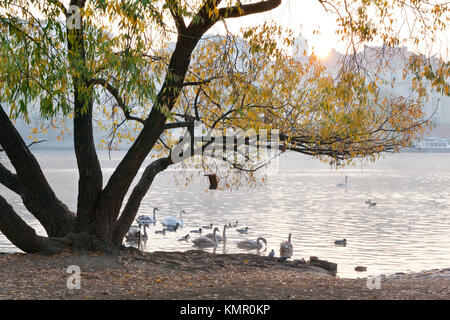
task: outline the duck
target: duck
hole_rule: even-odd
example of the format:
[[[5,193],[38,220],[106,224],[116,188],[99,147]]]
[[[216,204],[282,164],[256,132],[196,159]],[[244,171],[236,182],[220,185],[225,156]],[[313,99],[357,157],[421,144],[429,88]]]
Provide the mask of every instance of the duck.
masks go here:
[[[288,240],[289,241],[285,241],[280,244],[280,257],[291,257],[293,254],[293,246],[291,242],[291,233],[289,233]]]
[[[187,213],[183,210],[181,210],[179,214],[180,218],[179,220],[172,216],[167,217],[160,223],[165,227],[176,227],[177,223],[179,226],[179,227],[183,227],[183,214]]]
[[[155,231],[155,234],[161,234],[165,235],[166,231],[165,227],[163,230],[159,231]]]
[[[222,236],[218,235],[215,235],[216,238],[219,243],[222,242],[226,242],[227,238],[226,237],[226,231],[228,226],[226,225],[224,225],[223,234]],[[204,236],[206,237],[213,240],[214,238],[214,234],[212,233],[210,233]]]
[[[260,250],[263,246],[262,242],[264,243],[267,248],[267,242],[265,238],[259,237],[256,241],[254,240],[246,240],[240,241],[237,243],[237,247],[244,249],[255,249]]]
[[[150,217],[146,215],[142,215],[140,216],[135,220],[140,224],[151,224],[155,225],[156,223],[156,211],[160,210],[156,207],[153,210],[153,218]]]
[[[231,223],[232,222],[228,223],[228,228],[236,228],[238,224],[238,221],[236,220],[235,224],[231,224]]]
[[[270,253],[268,255],[269,258],[274,258],[275,254],[275,251],[272,249]]]
[[[186,242],[190,240],[190,235],[188,234],[183,237],[177,240],[180,241],[186,241]]]
[[[348,178],[349,177],[345,176],[345,183],[341,183],[336,185],[336,186],[341,187],[346,187],[347,186],[347,182]]]
[[[216,234],[219,230],[218,228],[214,228],[213,233],[213,237],[215,238],[211,239],[206,237],[195,238],[197,239],[192,240],[192,243],[193,241],[195,247],[204,248],[215,248],[218,246],[218,242]]]
[[[347,242],[347,240],[345,239],[341,239],[343,240],[336,240],[335,243],[337,245],[341,245],[346,246]]]
[[[199,230],[192,230],[189,232],[193,233],[196,233],[201,234],[202,232],[202,228],[197,229]]]
[[[244,228],[235,230],[238,232],[242,234],[244,234],[248,233],[248,229],[250,228],[246,227]]]
[[[202,229],[212,229],[213,228],[213,224],[211,223],[210,225],[206,226],[202,226]]]
[[[375,202],[371,202],[371,199],[370,199],[367,201],[364,202],[370,206],[376,206],[376,203]]]

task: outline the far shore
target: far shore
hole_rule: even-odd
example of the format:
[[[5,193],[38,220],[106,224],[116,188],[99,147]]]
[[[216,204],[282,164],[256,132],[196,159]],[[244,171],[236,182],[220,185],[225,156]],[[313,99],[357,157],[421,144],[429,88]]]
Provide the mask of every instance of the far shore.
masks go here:
[[[368,289],[367,278],[347,279],[333,276],[331,272],[313,265],[295,263],[291,261],[279,262],[277,260],[252,254],[213,254],[196,250],[182,252],[167,252],[139,253],[130,251],[124,252],[119,256],[108,256],[100,254],[78,255],[67,252],[54,256],[43,256],[20,253],[6,254],[0,253],[0,299],[193,299],[197,300],[224,299],[259,299],[263,300],[318,299],[450,299],[450,268],[409,274],[401,273],[381,277],[379,289]],[[79,266],[81,271],[81,289],[67,289],[67,280],[71,275],[66,269],[72,265]]]

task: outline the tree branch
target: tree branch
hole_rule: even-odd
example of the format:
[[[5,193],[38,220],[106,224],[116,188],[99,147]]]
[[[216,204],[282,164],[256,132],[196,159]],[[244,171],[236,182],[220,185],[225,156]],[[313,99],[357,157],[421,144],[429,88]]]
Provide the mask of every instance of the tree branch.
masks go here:
[[[22,184],[21,195],[24,204],[27,208],[41,223],[49,236],[60,236],[64,235],[71,230],[74,222],[74,216],[68,209],[56,196],[46,179],[37,161],[24,142],[0,104],[0,144],[3,148],[15,169],[19,180]]]
[[[66,8],[63,3],[58,0],[47,0],[48,3],[49,1],[49,3],[54,5],[59,8],[66,17],[68,17],[69,14]]]
[[[113,96],[117,103],[124,113],[125,118],[128,120],[136,121],[144,125],[145,121],[145,120],[141,118],[137,117],[131,115],[130,110],[129,110],[121,96],[120,97],[119,90],[115,87],[113,86],[104,79],[98,78],[96,78],[91,80],[91,85],[101,85]]]
[[[180,11],[179,4],[178,6],[177,0],[165,0],[166,4],[174,20],[177,29],[179,33],[182,33],[186,30],[186,26],[181,12]]]
[[[143,198],[148,191],[153,181],[157,174],[165,170],[168,166],[172,164],[172,161],[170,157],[159,159],[151,163],[145,170],[139,181],[133,190],[121,215],[115,224],[114,239],[117,245],[121,245],[124,237],[135,218]]]
[[[233,18],[242,17],[253,14],[265,12],[270,11],[276,8],[281,4],[282,0],[270,0],[266,1],[262,1],[255,3],[250,4],[233,6],[225,8],[219,8],[219,19]]]
[[[13,173],[0,163],[0,183],[12,191],[20,195],[22,191],[23,186],[16,174]]]
[[[16,247],[28,253],[56,253],[61,251],[64,247],[61,243],[55,242],[45,237],[38,236],[33,228],[27,225],[23,219],[18,215],[2,196],[0,196],[0,232],[4,234]]]

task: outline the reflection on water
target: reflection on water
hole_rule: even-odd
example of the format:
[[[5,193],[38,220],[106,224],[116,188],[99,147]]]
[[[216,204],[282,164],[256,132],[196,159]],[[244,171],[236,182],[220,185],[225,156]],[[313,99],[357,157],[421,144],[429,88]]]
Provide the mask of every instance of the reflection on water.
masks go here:
[[[293,259],[308,258],[312,255],[338,263],[338,277],[356,277],[366,275],[354,271],[355,266],[361,265],[387,273],[416,271],[450,266],[450,221],[448,196],[450,189],[450,154],[402,154],[393,155],[363,168],[349,168],[338,171],[316,161],[296,155],[281,158],[278,172],[270,174],[264,186],[257,189],[241,188],[238,192],[219,191],[207,191],[208,183],[206,179],[192,183],[185,187],[176,185],[173,171],[166,171],[156,178],[150,191],[143,201],[139,214],[152,215],[153,207],[158,206],[157,221],[168,215],[178,217],[179,209],[185,209],[184,227],[176,232],[169,232],[164,235],[154,233],[163,228],[159,222],[150,228],[145,250],[149,251],[166,250],[192,250],[192,242],[177,241],[190,231],[211,223],[222,231],[223,225],[239,221],[238,227],[249,227],[248,234],[240,234],[232,227],[227,233],[228,240],[225,249],[221,243],[215,252],[224,253],[244,252],[236,247],[236,242],[245,239],[257,239],[260,235],[268,240],[268,249],[260,254],[266,255],[273,249],[279,255],[279,246],[291,232],[294,249]],[[72,152],[56,151],[36,151],[37,156],[58,196],[72,208],[76,207],[77,176],[76,165]],[[27,213],[17,197],[1,187],[0,191],[23,217],[42,235],[44,229]],[[115,153],[110,161],[105,153],[101,153],[106,180],[124,153]],[[0,233],[0,251],[17,251]],[[347,238],[347,247],[335,246],[334,240]],[[372,208],[364,203],[370,198],[378,204]],[[337,187],[343,180],[348,175],[348,187]],[[191,237],[199,236],[191,232]]]

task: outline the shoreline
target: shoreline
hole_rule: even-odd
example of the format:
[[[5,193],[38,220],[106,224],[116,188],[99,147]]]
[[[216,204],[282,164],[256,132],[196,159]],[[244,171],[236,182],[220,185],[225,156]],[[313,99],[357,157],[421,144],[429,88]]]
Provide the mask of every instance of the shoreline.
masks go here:
[[[184,252],[158,252],[139,254],[124,251],[120,256],[108,256],[100,254],[76,255],[67,252],[56,256],[43,256],[20,253],[12,254],[0,254],[0,299],[156,299],[160,300],[173,299],[203,300],[254,299],[262,300],[311,299],[450,299],[450,268],[410,274],[380,276],[380,289],[368,289],[367,278],[350,279],[335,277],[328,271],[309,264],[304,265],[291,262],[277,262],[277,260],[252,254],[213,254],[196,250]],[[67,279],[72,275],[66,271],[69,265],[78,265],[81,270],[81,290],[71,290],[67,289]]]

